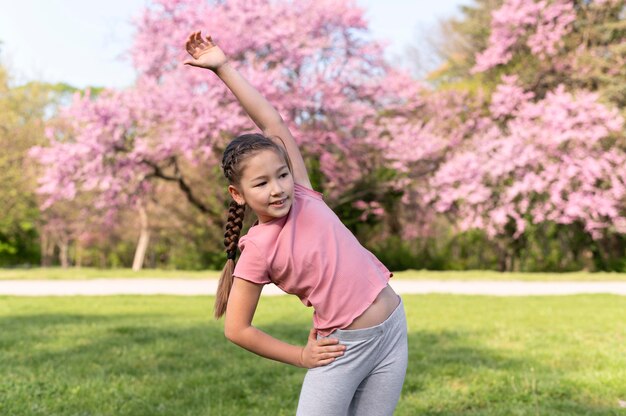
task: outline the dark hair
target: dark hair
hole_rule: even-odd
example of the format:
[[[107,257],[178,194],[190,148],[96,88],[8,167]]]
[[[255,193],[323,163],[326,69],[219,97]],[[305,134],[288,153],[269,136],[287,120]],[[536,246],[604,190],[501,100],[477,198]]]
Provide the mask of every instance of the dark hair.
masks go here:
[[[245,134],[237,137],[228,144],[224,152],[221,166],[224,174],[230,185],[239,186],[245,166],[242,162],[262,150],[273,150],[284,159],[291,172],[291,164],[285,148],[277,143],[278,140],[283,141],[277,136],[275,141],[261,134]],[[245,212],[245,206],[237,204],[234,200],[229,204],[228,218],[225,228],[224,241],[227,257],[227,261],[222,271],[217,290],[214,312],[216,318],[220,318],[225,312],[228,299],[234,278],[233,274],[238,247],[238,243],[242,228]]]

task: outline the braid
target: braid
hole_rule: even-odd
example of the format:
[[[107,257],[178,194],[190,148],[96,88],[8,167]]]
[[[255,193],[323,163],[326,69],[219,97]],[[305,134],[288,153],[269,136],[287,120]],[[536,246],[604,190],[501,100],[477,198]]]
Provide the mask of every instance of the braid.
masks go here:
[[[238,205],[235,201],[231,201],[229,208],[228,219],[226,224],[224,238],[224,243],[227,255],[227,261],[223,269],[218,285],[216,296],[214,311],[215,317],[219,318],[225,313],[229,295],[233,284],[234,279],[233,272],[234,274],[235,261],[238,245],[239,238],[241,233],[245,211],[245,206]]]
[[[221,165],[224,175],[230,184],[235,185],[240,184],[241,179],[245,165],[244,160],[262,150],[273,150],[285,160],[291,171],[291,165],[284,144],[277,144],[283,140],[278,137],[273,140],[260,134],[244,134],[236,138],[229,143],[224,151]],[[229,294],[234,280],[233,276],[239,240],[243,225],[245,206],[239,205],[232,200],[229,206],[228,217],[225,228],[224,243],[227,255],[227,261],[223,269],[218,285],[214,309],[215,317],[219,318],[225,313]]]
[[[244,206],[239,205],[234,200],[230,202],[228,215],[228,219],[226,225],[226,230],[224,236],[224,243],[227,255],[233,259],[236,254],[238,241],[241,233],[245,211]]]

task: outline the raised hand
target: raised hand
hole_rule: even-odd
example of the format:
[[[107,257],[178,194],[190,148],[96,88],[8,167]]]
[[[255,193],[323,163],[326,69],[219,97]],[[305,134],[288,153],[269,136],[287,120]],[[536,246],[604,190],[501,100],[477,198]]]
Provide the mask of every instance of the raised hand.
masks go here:
[[[210,69],[216,71],[220,67],[227,62],[227,58],[221,49],[215,45],[210,35],[203,39],[200,30],[190,35],[186,43],[186,50],[193,58],[185,61],[184,64]]]
[[[326,365],[332,362],[338,357],[343,355],[346,348],[344,345],[340,345],[338,339],[328,338],[317,339],[315,329],[311,329],[309,335],[307,345],[302,349],[301,360],[302,367],[308,368],[312,368]]]

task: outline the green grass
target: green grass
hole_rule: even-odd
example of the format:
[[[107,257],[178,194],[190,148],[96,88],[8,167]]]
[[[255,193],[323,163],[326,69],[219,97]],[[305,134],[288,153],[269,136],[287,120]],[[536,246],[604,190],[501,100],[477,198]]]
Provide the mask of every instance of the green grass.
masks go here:
[[[144,269],[137,272],[127,268],[113,269],[83,268],[69,268],[65,269],[58,267],[49,267],[51,268],[11,269],[0,269],[0,280],[67,280],[128,278],[152,278],[175,279],[202,279],[213,278],[218,279],[220,272],[211,270],[199,271],[154,269]]]
[[[108,278],[153,278],[176,279],[196,279],[219,278],[219,272],[211,270],[201,271],[190,271],[151,269],[146,269],[136,272],[130,269],[60,268],[34,268],[30,269],[0,269],[0,280],[54,280],[65,279],[70,280]],[[435,280],[452,280],[471,281],[482,280],[507,281],[626,281],[626,273],[616,273],[600,272],[596,273],[582,272],[560,273],[501,273],[493,271],[442,271],[408,270],[394,273],[394,279]]]
[[[543,273],[523,273],[515,272],[505,273],[494,271],[482,270],[460,271],[437,271],[415,270],[406,270],[408,271],[394,272],[394,278],[402,279],[433,280],[452,281],[450,280],[469,281],[487,280],[492,281],[594,281],[626,281],[626,273],[604,272],[593,272]]]
[[[304,370],[262,359],[227,342],[222,335],[222,323],[210,319],[211,297],[122,296],[39,298],[0,297],[0,415],[293,415]],[[396,415],[623,415],[626,409],[620,409],[617,401],[626,399],[626,298],[606,295],[555,297],[500,298],[475,296],[430,295],[404,296],[409,324],[410,364]],[[304,343],[312,315],[295,297],[274,297],[261,299],[255,323],[264,330],[290,343]]]

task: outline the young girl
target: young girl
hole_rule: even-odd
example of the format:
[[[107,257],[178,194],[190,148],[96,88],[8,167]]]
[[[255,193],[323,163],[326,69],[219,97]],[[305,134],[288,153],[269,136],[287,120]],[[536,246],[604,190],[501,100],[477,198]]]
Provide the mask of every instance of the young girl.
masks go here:
[[[229,63],[223,51],[197,31],[188,38],[186,49],[192,57],[185,64],[212,70],[232,92],[263,134],[247,134],[236,138],[226,147],[221,166],[229,182],[228,191],[232,197],[225,237],[225,245],[228,259],[220,280],[215,308],[216,318],[225,314],[225,335],[232,342],[258,355],[308,369],[303,383],[297,410],[297,415],[392,415],[400,395],[407,367],[407,329],[402,301],[387,284],[391,273],[377,258],[363,247],[324,202],[321,194],[312,190],[304,162],[293,136],[276,110]],[[263,286],[272,282],[286,292],[298,296],[305,305],[314,307],[313,324],[306,346],[287,344],[259,330],[251,324]],[[259,221],[240,239],[245,204],[255,213]],[[235,259],[238,247],[242,251],[235,266]]]

